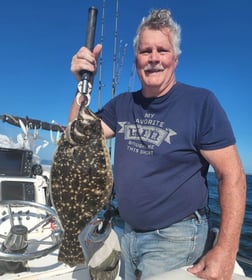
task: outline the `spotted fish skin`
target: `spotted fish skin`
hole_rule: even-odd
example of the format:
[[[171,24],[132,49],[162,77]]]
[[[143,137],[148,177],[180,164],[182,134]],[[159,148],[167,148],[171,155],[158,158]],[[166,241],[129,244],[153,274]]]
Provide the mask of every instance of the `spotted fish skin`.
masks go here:
[[[50,179],[50,183],[52,198],[52,202],[58,214],[64,229],[64,237],[59,250],[58,260],[67,264],[72,267],[81,264],[85,264],[85,261],[81,246],[78,239],[78,235],[88,223],[105,205],[110,198],[113,184],[112,171],[109,154],[107,150],[105,137],[101,125],[101,120],[87,108],[83,106],[80,110],[77,119],[69,123],[58,144],[52,163]]]

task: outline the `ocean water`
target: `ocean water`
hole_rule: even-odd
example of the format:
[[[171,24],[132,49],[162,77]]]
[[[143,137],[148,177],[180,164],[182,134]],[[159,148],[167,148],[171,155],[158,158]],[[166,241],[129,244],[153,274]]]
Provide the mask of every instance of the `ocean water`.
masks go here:
[[[247,187],[247,191],[246,210],[245,217],[242,229],[239,251],[237,260],[247,276],[252,278],[252,175],[246,175]],[[217,185],[217,180],[214,173],[209,172],[208,176],[209,190],[209,195],[210,197],[209,202],[210,212],[210,216],[213,226],[219,227],[219,219],[220,209],[218,200]]]

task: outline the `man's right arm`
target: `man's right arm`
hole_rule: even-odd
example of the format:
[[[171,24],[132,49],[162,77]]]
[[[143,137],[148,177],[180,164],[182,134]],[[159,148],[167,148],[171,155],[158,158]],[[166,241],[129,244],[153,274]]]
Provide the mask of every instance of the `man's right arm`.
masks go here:
[[[80,73],[83,69],[84,70],[94,73],[93,79],[97,69],[97,60],[102,48],[103,47],[99,44],[94,47],[93,53],[88,49],[85,47],[83,47],[73,56],[71,64],[71,71],[75,77],[77,81],[81,81],[81,77]],[[80,103],[82,102],[84,97],[80,95],[78,102],[77,102],[75,97],[74,99],[71,106],[68,119],[68,122],[70,122],[77,118],[80,107]],[[106,138],[112,138],[115,134],[112,129],[108,126],[102,121],[101,122],[102,126]],[[93,81],[94,80],[90,81],[92,83]]]

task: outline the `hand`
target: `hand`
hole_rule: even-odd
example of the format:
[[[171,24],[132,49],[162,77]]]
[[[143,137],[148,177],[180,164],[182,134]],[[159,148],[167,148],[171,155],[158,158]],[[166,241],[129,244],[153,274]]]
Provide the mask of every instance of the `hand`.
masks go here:
[[[97,60],[102,48],[102,44],[97,44],[93,50],[93,52],[91,52],[88,48],[84,47],[81,47],[77,53],[73,56],[71,64],[71,71],[74,75],[77,80],[80,81],[81,77],[80,73],[83,69],[90,72],[95,73],[97,68]]]
[[[231,280],[234,268],[235,262],[235,258],[236,257],[232,258],[232,254],[226,252],[220,247],[216,246],[211,250],[204,256],[202,258],[199,262],[192,267],[187,269],[188,271],[189,272],[195,275],[199,278],[207,280]]]

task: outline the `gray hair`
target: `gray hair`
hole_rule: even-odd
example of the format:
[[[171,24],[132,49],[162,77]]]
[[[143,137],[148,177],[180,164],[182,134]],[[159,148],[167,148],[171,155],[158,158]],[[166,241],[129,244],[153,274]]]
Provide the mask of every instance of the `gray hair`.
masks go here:
[[[176,57],[178,57],[181,53],[180,45],[181,41],[181,28],[172,18],[171,13],[169,10],[163,9],[159,9],[157,10],[152,10],[148,16],[143,18],[137,30],[137,33],[134,39],[133,44],[135,55],[138,53],[139,42],[139,38],[142,31],[146,28],[154,30],[161,30],[165,28],[168,28],[172,33],[172,42],[174,50]]]

